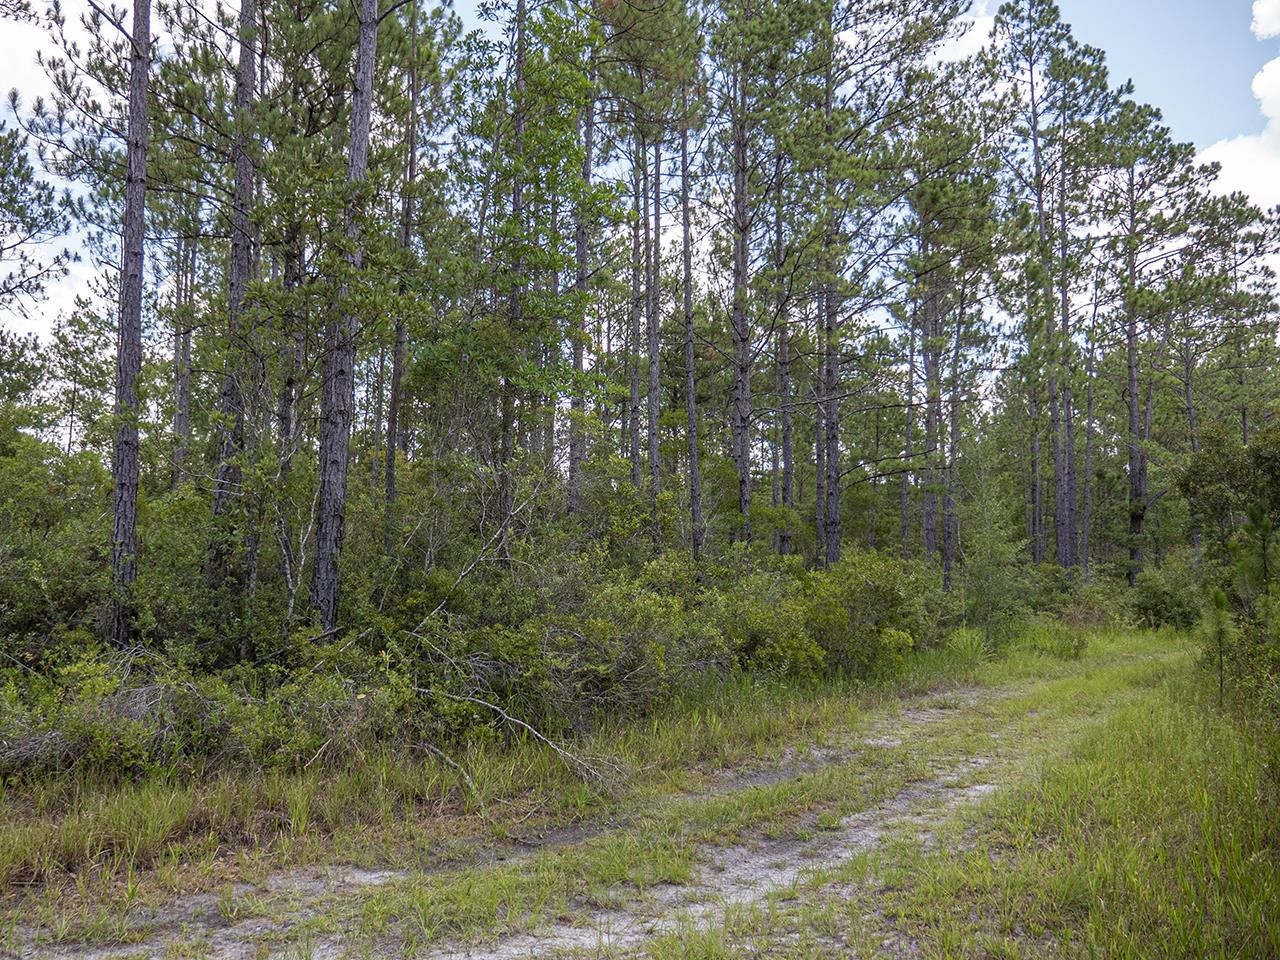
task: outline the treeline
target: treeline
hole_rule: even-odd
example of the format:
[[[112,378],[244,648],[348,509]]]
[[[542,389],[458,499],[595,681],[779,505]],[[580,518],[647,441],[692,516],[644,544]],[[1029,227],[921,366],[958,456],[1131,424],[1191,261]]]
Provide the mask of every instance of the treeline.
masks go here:
[[[1103,52],[1078,41],[1048,0],[1004,3],[978,55],[954,57],[964,5],[952,0],[605,0],[593,7],[514,0],[484,6],[482,31],[436,3],[243,0],[237,8],[137,0],[129,11],[92,5],[78,26],[60,9],[25,11],[48,27],[49,100],[14,100],[18,126],[0,135],[17,216],[3,223],[4,303],[30,311],[71,256],[42,253],[74,221],[97,278],[42,343],[5,333],[0,349],[0,637],[14,678],[7,701],[12,729],[44,729],[48,690],[117,697],[135,667],[216,681],[248,699],[301,694],[319,677],[350,701],[372,686],[402,705],[433,693],[436,718],[549,683],[544,705],[618,689],[679,650],[697,665],[873,674],[905,650],[967,623],[993,641],[1033,611],[1088,607],[1116,580],[1138,589],[1096,605],[1155,617],[1227,564],[1249,497],[1220,494],[1206,450],[1264,458],[1274,430],[1277,348],[1273,273],[1277,217],[1215,187],[1216,173],[1108,72]],[[911,619],[862,600],[896,580],[934,598]],[[807,599],[828,590],[848,623],[822,626]],[[74,187],[61,197],[26,158]]]

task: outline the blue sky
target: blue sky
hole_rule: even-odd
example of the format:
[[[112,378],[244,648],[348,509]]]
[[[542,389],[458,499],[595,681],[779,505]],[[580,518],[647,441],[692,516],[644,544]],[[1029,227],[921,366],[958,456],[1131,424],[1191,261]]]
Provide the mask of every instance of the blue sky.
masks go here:
[[[1133,79],[1137,97],[1161,108],[1175,136],[1203,147],[1237,135],[1261,132],[1267,123],[1251,90],[1251,81],[1265,63],[1280,54],[1280,40],[1258,41],[1251,32],[1252,0],[1058,0],[1063,19],[1072,25],[1077,40],[1105,49],[1115,80]]]

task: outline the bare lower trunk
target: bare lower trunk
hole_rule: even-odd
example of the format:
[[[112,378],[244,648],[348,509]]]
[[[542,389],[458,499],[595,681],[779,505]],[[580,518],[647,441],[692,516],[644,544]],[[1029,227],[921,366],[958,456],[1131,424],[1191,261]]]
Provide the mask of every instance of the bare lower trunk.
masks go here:
[[[511,205],[512,220],[518,234],[516,252],[512,267],[514,279],[508,301],[508,322],[511,335],[518,342],[523,333],[526,278],[522,246],[525,242],[524,175],[520,167],[524,154],[524,140],[526,117],[525,100],[526,32],[527,0],[517,0],[514,75],[512,152],[517,161],[517,173],[512,184]],[[502,381],[499,403],[501,428],[498,472],[499,522],[498,557],[503,566],[509,564],[512,519],[515,496],[514,492],[513,461],[518,443],[516,433],[515,386],[510,376],[505,376]]]
[[[1056,561],[1061,568],[1069,566],[1069,542],[1066,529],[1067,513],[1066,503],[1068,492],[1066,488],[1062,438],[1062,420],[1057,375],[1051,375],[1048,379],[1048,393],[1050,428],[1050,454],[1052,462],[1054,493],[1054,540]]]
[[[1127,246],[1126,261],[1129,286],[1125,299],[1125,315],[1128,418],[1128,451],[1129,563],[1127,578],[1129,586],[1134,588],[1142,565],[1142,538],[1146,507],[1144,491],[1145,462],[1140,433],[1138,358],[1138,319],[1135,301],[1137,278],[1136,254],[1135,249],[1136,239],[1130,236]],[[1134,191],[1134,177],[1131,172],[1129,186],[1129,224],[1136,222]]]
[[[963,323],[963,309],[958,313],[951,360],[949,408],[949,432],[946,455],[946,484],[943,508],[943,533],[942,556],[944,592],[951,592],[953,569],[958,542],[957,493],[956,462],[958,454],[960,434],[959,410],[960,406],[960,364]]]
[[[340,314],[326,323],[324,372],[322,381],[316,561],[311,597],[326,632],[338,629],[340,572],[339,567],[344,535],[349,449],[353,413],[358,320],[351,305],[349,290],[340,293]],[[348,157],[348,185],[352,193],[345,216],[351,270],[358,274],[363,265],[360,200],[359,195],[367,175],[378,18],[378,0],[359,0],[359,36]]]
[[[692,252],[688,136],[688,96],[686,88],[682,100],[686,119],[681,130],[681,197],[684,334],[685,387],[689,467],[692,553],[695,561],[700,559],[703,546],[702,496],[698,441],[698,423],[696,394]]]
[[[283,284],[286,306],[284,313],[284,340],[280,356],[282,383],[277,400],[278,474],[277,487],[284,495],[277,499],[276,531],[283,571],[288,587],[286,626],[293,618],[299,573],[293,540],[293,526],[289,510],[290,500],[287,494],[298,437],[299,381],[304,364],[305,336],[302,312],[297,305],[303,278],[303,251],[300,225],[295,223],[286,230],[284,256]]]
[[[1060,482],[1064,491],[1059,500],[1064,516],[1059,534],[1064,544],[1060,551],[1060,561],[1065,566],[1075,566],[1079,563],[1078,522],[1075,509],[1077,493],[1074,411],[1072,388],[1072,341],[1069,275],[1066,174],[1064,170],[1060,177],[1059,230],[1059,306],[1061,317],[1061,353],[1063,357],[1061,391],[1062,413],[1062,460]]]
[[[244,399],[245,357],[249,344],[245,299],[252,269],[254,233],[250,217],[254,183],[254,167],[248,150],[256,75],[255,39],[256,29],[256,0],[242,0],[238,30],[239,58],[235,89],[235,129],[233,146],[234,166],[226,355],[219,404],[220,426],[220,450],[212,503],[212,514],[216,518],[225,512],[232,499],[240,494],[243,474],[241,460],[245,442],[245,403]],[[228,575],[227,553],[233,545],[224,541],[229,532],[223,531],[215,545],[211,573],[219,582]]]
[[[915,325],[913,319],[909,322],[908,339],[908,365],[905,391],[904,456],[903,468],[900,478],[900,534],[902,558],[906,560],[910,558],[910,498],[913,474],[912,463],[914,456],[913,442],[916,351],[915,346]]]
[[[405,315],[401,310],[396,316],[386,426],[386,444],[384,456],[384,549],[390,554],[395,542],[394,513],[397,498],[396,479],[397,453],[400,446],[400,439],[404,370],[407,357],[408,333]],[[408,77],[410,109],[406,123],[407,157],[402,205],[399,242],[406,259],[411,256],[411,245],[414,210],[414,191],[417,178],[417,136],[419,93],[417,77],[418,10],[416,0],[409,10],[411,63]],[[401,295],[406,290],[402,282]]]
[[[838,331],[838,300],[831,281],[824,295],[824,342],[825,346],[824,419],[826,477],[825,490],[827,500],[825,511],[826,531],[824,560],[829,565],[839,561],[841,553],[841,489],[840,406],[839,397],[840,365]]]
[[[193,238],[187,237],[180,242],[176,286],[176,311],[174,335],[174,412],[173,416],[174,448],[171,486],[175,488],[186,479],[190,437],[192,319],[191,306],[193,299],[195,246]]]
[[[659,405],[661,345],[660,338],[660,265],[661,243],[661,165],[662,155],[660,142],[655,142],[653,150],[652,215],[652,233],[648,257],[649,270],[647,296],[646,336],[648,351],[647,431],[649,462],[651,508],[656,522],[657,502],[661,482],[660,463]]]
[[[941,426],[940,407],[941,386],[940,381],[940,351],[938,343],[941,332],[940,297],[936,279],[928,279],[927,284],[926,304],[923,313],[923,333],[921,346],[925,383],[925,477],[922,501],[923,546],[926,559],[933,561],[937,555],[938,511],[937,507],[940,472],[938,465]]]
[[[1042,495],[1043,491],[1041,471],[1041,447],[1039,431],[1039,419],[1038,402],[1035,385],[1031,384],[1030,389],[1029,405],[1031,440],[1031,459],[1030,498],[1031,502],[1030,535],[1033,562],[1037,564],[1044,562],[1046,549]]]
[[[781,453],[781,502],[787,512],[783,527],[779,534],[778,547],[780,554],[791,554],[793,533],[791,526],[791,511],[794,507],[794,443],[791,401],[790,339],[787,319],[783,317],[780,327],[778,352],[779,374]]]
[[[578,300],[574,313],[574,326],[572,332],[572,349],[573,381],[570,404],[567,498],[567,512],[576,513],[580,510],[582,490],[582,467],[585,456],[584,418],[586,405],[583,390],[585,340],[586,336],[585,319],[588,299],[590,226],[584,200],[575,210],[575,290]],[[588,82],[593,86],[580,120],[583,131],[584,155],[582,170],[583,190],[589,190],[593,173],[595,118],[594,61],[588,71]]]
[[[813,389],[815,456],[815,524],[816,561],[821,564],[825,559],[827,551],[826,539],[827,535],[826,513],[827,509],[826,483],[827,479],[826,454],[827,447],[825,423],[824,376],[821,361],[815,370]],[[814,334],[814,343],[820,345],[822,341],[822,311],[820,307],[815,313]]]
[[[750,502],[751,498],[751,445],[750,441],[752,345],[748,304],[748,248],[751,228],[748,191],[748,124],[745,69],[739,67],[733,79],[731,128],[733,173],[732,184],[733,230],[731,318],[734,368],[733,385],[732,436],[738,481],[738,505],[743,541],[751,540]]]
[[[1095,400],[1094,383],[1094,349],[1091,342],[1087,351],[1086,369],[1087,378],[1086,395],[1086,428],[1084,470],[1080,532],[1081,536],[1080,556],[1084,578],[1089,579],[1091,556],[1091,540],[1093,479]]]
[[[1194,372],[1195,364],[1191,337],[1188,333],[1185,339],[1183,353],[1183,373],[1184,403],[1188,424],[1188,437],[1190,449],[1193,455],[1199,453],[1200,447],[1198,433],[1198,417],[1195,400],[1194,387]],[[1191,537],[1193,549],[1198,557],[1201,544],[1201,527],[1193,511],[1191,523]]]
[[[638,165],[633,171],[635,214],[632,225],[631,301],[628,352],[629,380],[628,441],[632,484],[638,489],[641,485],[640,432],[640,381],[639,358],[640,325],[642,308],[641,301],[641,279],[644,268],[641,234],[641,220],[647,221],[642,212],[643,199],[648,193],[643,190],[639,167],[645,164],[646,151],[637,134],[636,153]]]
[[[117,431],[113,447],[113,473],[114,477],[112,555],[113,619],[112,640],[121,647],[133,641],[135,634],[133,589],[138,573],[137,504],[140,473],[137,382],[142,362],[142,325],[141,321],[145,223],[145,193],[148,138],[147,90],[150,61],[150,0],[135,0],[131,49],[126,166],[125,205],[121,254],[120,307],[115,406]]]

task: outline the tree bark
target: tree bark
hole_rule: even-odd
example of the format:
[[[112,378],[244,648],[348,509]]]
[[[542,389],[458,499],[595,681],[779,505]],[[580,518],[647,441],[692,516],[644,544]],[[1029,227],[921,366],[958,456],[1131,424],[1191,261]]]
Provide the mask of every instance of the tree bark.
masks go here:
[[[523,246],[525,242],[524,173],[523,167],[526,115],[525,92],[527,0],[518,0],[516,7],[512,152],[517,164],[512,186],[511,212],[517,235],[513,266],[514,279],[508,301],[508,322],[512,337],[517,339],[523,334],[526,279]],[[504,566],[509,564],[512,515],[514,510],[514,479],[512,475],[512,463],[518,443],[516,433],[515,385],[509,372],[503,379],[500,400],[500,440],[498,477],[500,522],[498,545],[499,560]]]
[[[647,151],[637,131],[633,169],[633,179],[635,215],[632,220],[631,300],[628,352],[629,381],[628,436],[632,486],[639,489],[642,482],[640,451],[640,385],[639,352],[641,314],[641,289],[645,255],[641,237],[642,222],[647,226],[647,218],[643,211],[647,194],[642,182],[641,169],[647,165]]]
[[[1029,386],[1029,407],[1031,439],[1031,511],[1030,522],[1032,558],[1034,563],[1039,564],[1044,562],[1046,551],[1043,506],[1043,494],[1038,399],[1036,385],[1032,382]]]
[[[652,206],[652,233],[648,247],[648,270],[646,328],[648,356],[647,433],[649,461],[651,509],[656,523],[657,499],[661,488],[659,419],[660,413],[660,370],[661,352],[660,327],[661,188],[661,141],[656,139],[653,148]]]
[[[820,302],[815,312],[814,323],[814,343],[819,351],[819,360],[815,367],[813,382],[814,434],[815,452],[815,561],[820,564],[825,561],[827,553],[827,542],[828,528],[826,518],[827,504],[826,487],[827,477],[826,456],[827,450],[824,391],[825,387],[824,354],[821,350],[823,332],[822,315],[824,311]]]
[[[922,333],[921,352],[925,382],[925,476],[922,500],[922,540],[926,559],[933,561],[938,553],[938,498],[939,480],[938,457],[940,445],[941,415],[940,352],[939,343],[941,335],[941,298],[936,273],[926,276],[926,294]]]
[[[1146,507],[1144,490],[1145,458],[1141,441],[1138,363],[1138,318],[1135,300],[1137,285],[1137,239],[1133,234],[1136,221],[1135,173],[1130,169],[1128,185],[1129,234],[1126,239],[1126,267],[1128,286],[1124,300],[1125,320],[1128,417],[1128,452],[1129,562],[1127,580],[1130,587],[1134,587],[1142,565],[1142,539]]]
[[[684,333],[684,370],[689,466],[692,555],[696,563],[701,557],[704,534],[702,514],[701,478],[699,456],[695,358],[691,216],[688,136],[689,132],[689,111],[687,87],[682,94],[681,159],[681,200]]]
[[[826,448],[825,463],[827,472],[825,486],[826,501],[825,514],[826,527],[824,560],[828,565],[838,563],[841,553],[841,472],[842,460],[840,446],[840,404],[839,395],[840,373],[838,301],[834,278],[829,278],[824,295],[824,413],[823,422]]]
[[[131,44],[125,198],[121,259],[119,335],[118,339],[115,408],[117,431],[113,447],[113,472],[114,476],[112,558],[113,614],[112,639],[116,645],[125,646],[135,637],[133,589],[138,573],[137,503],[140,472],[137,383],[142,361],[142,292],[144,257],[146,172],[148,144],[148,78],[151,48],[150,27],[150,0],[134,0]]]
[[[350,304],[350,289],[344,289],[340,295],[340,313],[326,323],[319,459],[319,492],[317,514],[316,562],[311,599],[320,613],[322,628],[330,632],[338,627],[340,574],[339,565],[344,535],[349,449],[353,413],[358,319]],[[363,249],[361,233],[362,192],[367,175],[378,20],[378,0],[359,0],[359,30],[354,93],[348,153],[348,186],[351,192],[346,213],[346,236],[350,245],[349,264],[355,279],[363,267]]]
[[[249,140],[256,84],[256,0],[242,0],[239,13],[238,34],[239,54],[234,96],[235,109],[233,147],[234,163],[226,354],[219,403],[220,429],[220,448],[212,504],[212,516],[217,519],[225,512],[232,499],[241,493],[243,469],[240,461],[245,445],[244,357],[248,348],[245,300],[253,266],[254,229],[250,217],[254,186],[254,167],[249,151]],[[221,580],[228,575],[227,554],[232,545],[224,539],[229,534],[217,532],[210,572],[214,579]]]
[[[951,362],[951,378],[948,417],[949,421],[949,432],[946,456],[946,484],[943,507],[943,533],[942,556],[944,592],[950,593],[952,588],[953,569],[958,542],[957,490],[956,467],[960,436],[960,366],[962,335],[964,323],[964,298],[962,294],[956,319]]]
[[[394,546],[394,510],[397,498],[396,479],[397,456],[400,445],[401,413],[404,387],[403,383],[408,343],[407,325],[403,304],[396,315],[386,430],[386,445],[384,455],[384,548],[389,554]],[[416,0],[410,0],[410,50],[411,62],[408,79],[410,108],[406,124],[407,156],[401,214],[399,242],[407,261],[411,256],[411,245],[414,210],[414,192],[417,176],[417,146],[419,99],[419,88],[417,80],[418,8]],[[402,281],[399,289],[403,299],[405,293],[405,285]]]
[[[585,399],[583,391],[585,338],[585,320],[589,291],[589,253],[590,227],[587,206],[593,170],[595,122],[595,69],[594,58],[588,68],[588,82],[591,88],[579,121],[583,130],[584,157],[582,168],[582,196],[575,210],[575,290],[578,300],[574,313],[574,326],[572,332],[572,361],[574,378],[570,404],[567,498],[567,511],[573,515],[580,510],[582,491],[582,469],[585,456],[585,438],[584,433]]]
[[[1081,537],[1080,557],[1084,579],[1088,581],[1090,576],[1093,479],[1095,400],[1094,375],[1094,346],[1091,339],[1087,348],[1086,361],[1086,426],[1084,472],[1080,533]]]
[[[1193,382],[1195,365],[1192,339],[1189,332],[1184,339],[1183,356],[1183,376],[1184,402],[1188,425],[1188,437],[1190,450],[1193,455],[1198,454],[1200,449],[1198,425],[1198,414],[1196,406]],[[1198,557],[1201,544],[1201,528],[1193,510],[1191,521],[1191,537],[1193,550]]]
[[[1074,411],[1072,384],[1073,357],[1069,279],[1066,171],[1063,170],[1060,193],[1059,234],[1059,304],[1061,315],[1061,352],[1065,359],[1062,368],[1061,398],[1062,404],[1062,449],[1063,461],[1061,481],[1065,491],[1062,503],[1064,514],[1062,534],[1065,544],[1064,566],[1076,567],[1079,562],[1079,526],[1075,508],[1077,500],[1077,489]]]
[[[916,360],[915,337],[915,316],[914,311],[908,321],[908,368],[905,392],[904,455],[904,462],[900,480],[900,529],[901,551],[903,560],[910,559],[910,498],[913,474],[912,464],[914,457],[913,439]]]
[[[741,521],[741,538],[749,542],[752,534],[750,513],[751,491],[751,445],[750,441],[752,346],[748,303],[748,249],[751,226],[748,191],[748,107],[746,71],[744,65],[736,65],[731,92],[732,223],[732,293],[731,318],[733,357],[733,406],[731,424],[732,443],[738,482],[738,509]]]
[[[193,299],[195,248],[194,237],[184,237],[179,243],[178,266],[176,273],[176,317],[174,333],[174,404],[173,427],[175,439],[171,487],[176,489],[186,478],[190,439],[191,363],[192,332],[191,325],[191,306]],[[183,229],[195,230],[193,224]]]

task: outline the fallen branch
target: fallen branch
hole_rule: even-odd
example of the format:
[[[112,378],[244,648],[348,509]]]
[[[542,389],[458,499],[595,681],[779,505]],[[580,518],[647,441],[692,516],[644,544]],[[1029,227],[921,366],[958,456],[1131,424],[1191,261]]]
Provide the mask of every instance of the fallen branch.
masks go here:
[[[490,710],[507,722],[517,726],[551,749],[572,769],[582,778],[603,785],[608,783],[610,779],[601,769],[564,748],[526,722],[512,715],[501,707],[477,697],[455,694],[444,691],[437,691],[442,695],[451,700],[479,705]],[[622,773],[614,767],[613,772],[615,780]],[[419,693],[428,694],[433,692],[419,689]]]
[[[479,802],[483,813],[485,804],[483,798],[469,774],[462,766],[443,751],[429,743],[421,742],[415,745],[435,756],[460,775],[467,787]]]

